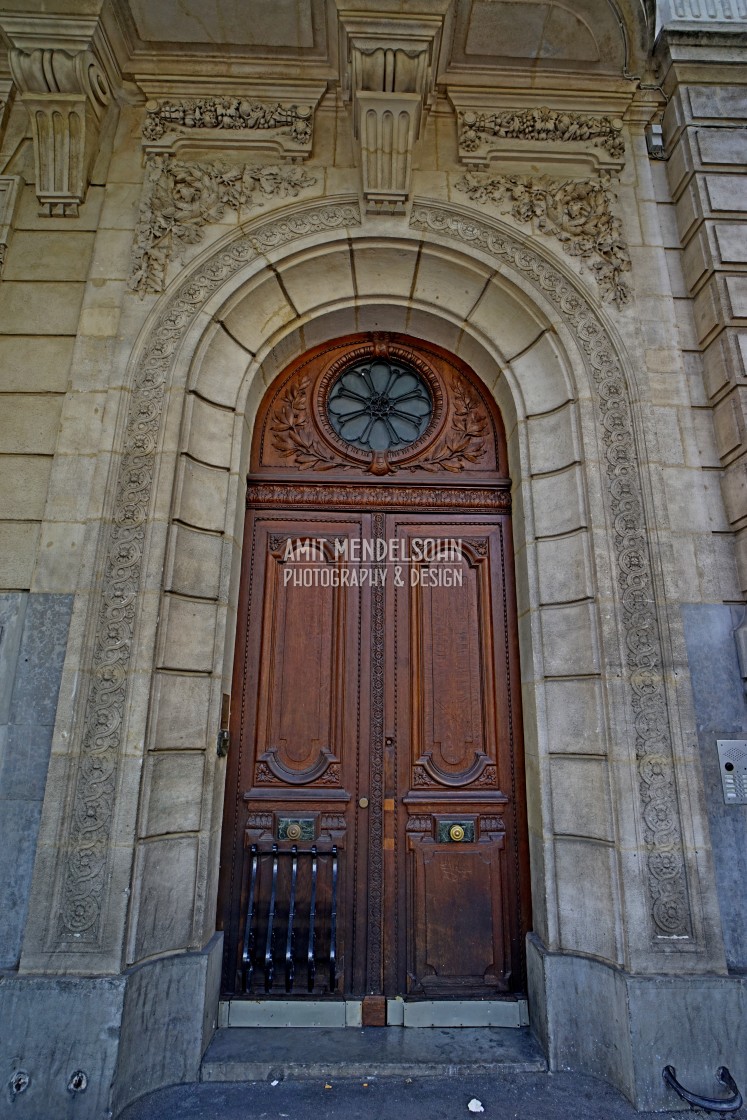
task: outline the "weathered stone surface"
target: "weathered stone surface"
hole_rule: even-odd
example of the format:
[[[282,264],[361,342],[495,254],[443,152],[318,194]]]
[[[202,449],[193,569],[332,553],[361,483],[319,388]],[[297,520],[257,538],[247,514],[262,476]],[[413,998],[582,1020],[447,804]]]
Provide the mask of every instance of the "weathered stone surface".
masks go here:
[[[152,955],[190,947],[192,940],[195,881],[199,840],[194,836],[176,836],[141,842],[138,853],[137,890],[133,901],[136,926],[136,932],[132,946],[131,959],[137,961]]]
[[[131,1101],[164,1085],[198,1080],[201,1058],[211,1039],[216,1026],[222,945],[222,934],[216,934],[203,951],[166,958],[135,967],[127,975],[127,984],[122,1015],[119,1061],[113,1093],[113,1112],[115,1116]]]
[[[2,395],[0,413],[0,449],[7,454],[24,454],[32,451],[37,454],[53,454],[57,438],[63,398],[56,394],[6,393]]]
[[[590,597],[592,590],[588,538],[586,533],[581,532],[570,536],[538,541],[537,552],[540,588],[540,603],[544,605],[576,601]]]
[[[20,955],[51,743],[72,604],[71,595],[17,595],[0,595],[0,739],[0,968],[16,968]]]
[[[225,508],[228,483],[228,475],[226,471],[210,467],[183,456],[180,460],[178,482],[177,515],[180,520],[193,527],[219,532],[223,530],[225,521]]]
[[[566,951],[597,955],[609,960],[615,960],[617,918],[616,891],[613,885],[614,865],[612,848],[608,845],[595,841],[563,837],[557,839],[555,845],[560,937],[560,947]]]
[[[175,670],[209,671],[212,667],[216,620],[216,608],[212,603],[179,598],[170,594],[164,603],[163,634],[159,667]]]
[[[0,290],[0,334],[75,335],[84,291],[83,284],[68,283],[4,281]]]
[[[555,474],[535,478],[532,483],[532,494],[534,506],[536,537],[551,537],[571,532],[585,526],[586,520],[581,491],[582,477],[579,471],[574,465]]]
[[[123,1000],[126,983],[125,977],[91,979],[0,976],[0,1016],[3,1026],[0,1036],[0,1062],[4,1076],[4,1102],[8,1101],[7,1086],[13,1072],[24,1070],[30,1077],[28,1089],[14,1101],[15,1109],[31,1120],[48,1120],[52,1116],[66,1116],[74,1104],[79,1104],[78,1113],[88,1120],[109,1116],[111,1086],[115,1076]],[[85,1073],[88,1082],[85,1093],[73,1102],[67,1085],[76,1070]]]
[[[610,841],[614,840],[608,768],[605,760],[596,758],[572,758],[557,756],[551,761],[551,780],[554,830],[557,835],[584,837]]]
[[[596,621],[593,603],[584,602],[580,604],[544,607],[541,611],[543,648],[545,672],[547,677],[572,676],[597,673],[600,667]]]
[[[146,780],[148,791],[147,810],[145,820],[145,834],[153,836],[167,833],[196,831],[200,826],[204,757],[202,751],[188,752],[151,752],[146,761]]]
[[[717,738],[747,738],[747,705],[745,701],[745,684],[741,675],[734,634],[743,617],[743,609],[717,604],[686,604],[682,608],[698,728],[698,738],[727,961],[732,969],[747,970],[747,895],[742,887],[747,879],[747,852],[743,840],[747,826],[747,806],[728,806],[724,802],[716,743]]]
[[[205,746],[211,682],[208,678],[190,675],[181,676],[174,673],[157,673],[154,685],[154,705],[156,716],[156,724],[152,744],[159,749],[172,748],[196,749]]]
[[[548,722],[548,747],[551,752],[567,752],[575,754],[604,754],[606,750],[604,711],[600,681],[593,679],[548,680],[545,685],[547,700]]]

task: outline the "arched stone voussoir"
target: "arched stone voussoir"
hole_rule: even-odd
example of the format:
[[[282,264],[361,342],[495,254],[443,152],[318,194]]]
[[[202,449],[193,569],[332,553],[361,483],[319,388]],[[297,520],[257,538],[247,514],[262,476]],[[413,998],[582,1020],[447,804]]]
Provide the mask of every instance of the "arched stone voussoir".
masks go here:
[[[82,675],[76,753],[65,795],[73,809],[56,841],[62,850],[53,885],[59,918],[55,934],[60,949],[112,957],[123,936],[106,918],[111,901],[108,870],[123,836],[135,837],[137,801],[115,797],[129,742],[144,738],[149,714],[142,705],[130,712],[132,666],[148,658],[140,623],[147,564],[155,571],[164,555],[149,552],[157,488],[171,491],[175,479],[159,476],[160,436],[166,410],[185,408],[177,388],[187,381],[213,403],[243,412],[258,389],[261,356],[314,346],[313,331],[331,330],[349,306],[348,331],[366,329],[365,321],[397,319],[406,311],[405,330],[457,351],[468,337],[475,356],[474,367],[508,411],[507,422],[526,419],[519,359],[535,349],[539,367],[543,341],[552,339],[556,360],[550,383],[564,387],[556,407],[577,396],[572,380],[592,391],[599,442],[606,456],[600,474],[607,511],[617,587],[617,616],[628,650],[627,705],[636,729],[637,805],[627,807],[641,818],[653,796],[649,766],[657,765],[656,806],[639,889],[648,913],[643,938],[654,953],[660,951],[662,936],[700,940],[688,887],[697,885],[688,868],[674,770],[678,731],[670,716],[655,582],[647,542],[646,498],[628,382],[629,364],[604,312],[561,261],[502,222],[444,202],[416,200],[410,221],[393,245],[420,245],[420,260],[410,299],[339,292],[336,301],[323,292],[302,313],[279,278],[307,253],[330,242],[332,257],[371,236],[372,224],[362,229],[356,202],[347,199],[299,204],[247,226],[195,261],[155,309],[131,365],[131,390],[117,477],[112,481],[116,507],[101,540],[102,594],[92,598],[90,657]],[[206,453],[187,441],[199,458],[181,457],[173,502],[182,523],[197,532],[224,534],[227,508],[241,509],[235,457],[230,470],[199,461]],[[501,352],[500,324],[470,319],[491,284],[524,292],[522,314],[547,329],[520,354]],[[189,610],[205,624],[200,665],[181,665],[176,636],[184,617],[191,626],[186,605],[170,608],[165,672],[214,672],[212,636],[220,647],[226,622],[218,607],[203,601]],[[88,850],[84,808],[95,794],[102,801],[96,850]],[[548,493],[546,536],[583,530],[581,517],[555,525],[551,517],[555,494]],[[581,467],[572,462],[555,476],[582,495]],[[104,762],[112,780],[103,791],[96,787],[93,760]],[[109,666],[116,665],[116,689],[108,685]],[[85,877],[80,874],[82,851],[91,862]],[[113,729],[103,745],[99,740],[103,724]],[[332,287],[345,287],[343,269]],[[527,465],[520,463],[523,489]],[[657,721],[644,718],[655,709]]]

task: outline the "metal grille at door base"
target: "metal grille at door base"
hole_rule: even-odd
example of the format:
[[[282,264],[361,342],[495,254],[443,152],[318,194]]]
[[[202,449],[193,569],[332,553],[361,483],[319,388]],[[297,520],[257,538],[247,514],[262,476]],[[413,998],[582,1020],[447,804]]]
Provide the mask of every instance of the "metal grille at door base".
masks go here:
[[[337,917],[338,855],[336,846],[322,852],[315,845],[308,849],[280,848],[276,844],[266,851],[255,844],[251,845],[241,969],[243,990],[247,995],[256,992],[335,992],[338,975]]]

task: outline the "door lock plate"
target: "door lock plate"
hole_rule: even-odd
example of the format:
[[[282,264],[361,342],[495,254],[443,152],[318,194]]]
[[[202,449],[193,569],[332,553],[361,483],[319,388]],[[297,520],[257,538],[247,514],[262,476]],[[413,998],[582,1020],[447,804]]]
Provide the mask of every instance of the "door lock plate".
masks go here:
[[[452,820],[441,820],[437,821],[436,840],[440,843],[454,843],[475,842],[475,820]]]
[[[279,817],[277,823],[277,834],[278,840],[301,841],[313,841],[315,837],[315,823],[314,818],[297,818]]]

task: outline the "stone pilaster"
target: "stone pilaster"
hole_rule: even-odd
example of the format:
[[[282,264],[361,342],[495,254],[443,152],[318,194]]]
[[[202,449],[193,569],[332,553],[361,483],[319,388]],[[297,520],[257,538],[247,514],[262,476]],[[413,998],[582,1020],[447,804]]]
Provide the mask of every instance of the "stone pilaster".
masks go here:
[[[658,52],[668,104],[663,121],[664,154],[683,255],[684,276],[693,305],[698,345],[702,353],[706,395],[713,409],[716,444],[723,469],[722,488],[728,520],[735,534],[741,589],[747,593],[747,178],[744,174],[747,152],[747,24],[729,5],[720,4],[709,21],[705,9],[696,22],[689,7],[676,6],[675,23],[664,27],[658,42]],[[701,52],[709,53],[714,62],[701,61]]]

